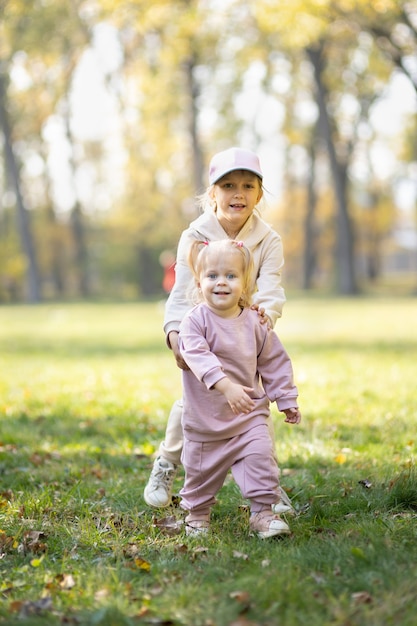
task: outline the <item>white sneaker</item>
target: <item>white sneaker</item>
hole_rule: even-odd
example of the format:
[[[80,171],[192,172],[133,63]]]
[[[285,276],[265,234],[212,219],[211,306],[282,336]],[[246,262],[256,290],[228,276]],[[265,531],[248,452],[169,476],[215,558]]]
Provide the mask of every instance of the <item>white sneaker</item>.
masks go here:
[[[272,505],[271,508],[273,513],[278,515],[283,514],[291,515],[295,515],[295,510],[288,496],[282,487],[280,487],[280,493],[281,497],[280,501]]]
[[[171,505],[173,482],[177,472],[177,466],[166,459],[162,457],[158,457],[155,461],[153,467],[148,483],[145,488],[144,493],[145,502],[150,506],[156,508],[164,508]]]

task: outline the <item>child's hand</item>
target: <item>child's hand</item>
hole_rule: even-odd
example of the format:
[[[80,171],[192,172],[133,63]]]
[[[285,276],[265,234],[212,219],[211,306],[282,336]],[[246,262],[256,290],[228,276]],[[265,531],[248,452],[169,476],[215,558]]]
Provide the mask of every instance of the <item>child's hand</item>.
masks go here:
[[[178,333],[172,330],[169,334],[169,339],[170,345],[176,361],[178,367],[185,371],[190,369],[187,364],[184,360],[180,351],[178,343]]]
[[[298,408],[290,408],[282,411],[284,413],[285,413],[286,417],[284,421],[291,424],[296,424],[300,423],[301,419],[301,414]]]
[[[242,413],[246,414],[255,408],[255,401],[247,394],[254,389],[231,382],[228,378],[224,378],[216,383],[215,388],[223,393],[232,410],[235,415]]]
[[[265,313],[265,309],[257,304],[253,304],[251,307],[252,310],[256,310],[258,314],[259,320],[261,324],[267,324],[268,329],[271,329],[272,327],[271,321],[269,317]]]
[[[236,384],[232,383],[228,391],[225,396],[232,410],[235,415],[242,413],[246,414],[255,408],[255,403],[251,397],[246,393],[253,391],[253,388],[246,387]]]

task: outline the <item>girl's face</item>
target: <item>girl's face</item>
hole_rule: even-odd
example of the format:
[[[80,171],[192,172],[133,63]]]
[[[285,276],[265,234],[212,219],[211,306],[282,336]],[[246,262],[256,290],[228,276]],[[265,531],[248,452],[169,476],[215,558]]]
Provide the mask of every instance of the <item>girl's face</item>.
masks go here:
[[[252,214],[256,204],[259,202],[263,194],[262,187],[259,178],[254,174],[246,170],[237,170],[223,176],[218,182],[214,184],[211,193],[211,197],[215,201],[217,217],[222,226],[231,237],[235,237],[247,220]]]
[[[225,254],[221,257],[214,253],[208,255],[204,266],[200,274],[200,279],[198,285],[201,291],[204,300],[211,310],[220,316],[226,318],[236,317],[240,314],[241,310],[239,303],[243,290],[244,280],[243,256],[237,251],[229,254]]]

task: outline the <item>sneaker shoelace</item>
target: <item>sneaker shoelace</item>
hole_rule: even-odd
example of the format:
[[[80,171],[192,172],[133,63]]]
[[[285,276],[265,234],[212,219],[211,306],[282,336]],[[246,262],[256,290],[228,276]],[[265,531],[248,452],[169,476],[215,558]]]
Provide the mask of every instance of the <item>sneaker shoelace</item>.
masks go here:
[[[259,512],[254,515],[252,521],[254,525],[259,525],[266,530],[268,530],[271,522],[274,520],[282,521],[279,515],[271,513],[271,510],[266,509]]]
[[[152,480],[152,486],[157,486],[162,480],[168,487],[173,482],[175,474],[175,470],[169,467],[165,468],[159,466],[157,470],[153,472],[151,476]]]

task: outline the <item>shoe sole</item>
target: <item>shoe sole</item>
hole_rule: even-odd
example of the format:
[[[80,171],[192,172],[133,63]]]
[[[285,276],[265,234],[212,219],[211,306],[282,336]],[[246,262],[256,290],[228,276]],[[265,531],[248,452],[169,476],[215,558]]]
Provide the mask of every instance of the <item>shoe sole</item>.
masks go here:
[[[261,539],[266,539],[271,538],[275,536],[279,536],[288,535],[292,532],[288,529],[274,529],[276,530],[264,531],[256,531],[257,536]]]
[[[191,537],[203,536],[208,534],[209,529],[207,528],[194,528],[186,526],[186,536]]]

